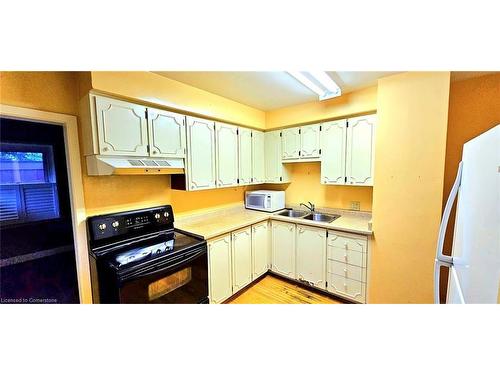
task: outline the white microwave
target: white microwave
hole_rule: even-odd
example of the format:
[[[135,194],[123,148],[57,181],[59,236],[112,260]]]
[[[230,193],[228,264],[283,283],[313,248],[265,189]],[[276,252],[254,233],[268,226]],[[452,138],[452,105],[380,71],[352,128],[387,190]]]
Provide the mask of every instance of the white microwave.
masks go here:
[[[257,190],[255,191],[249,191],[245,193],[245,207],[249,209],[271,212],[277,211],[285,208],[285,191],[261,190]]]

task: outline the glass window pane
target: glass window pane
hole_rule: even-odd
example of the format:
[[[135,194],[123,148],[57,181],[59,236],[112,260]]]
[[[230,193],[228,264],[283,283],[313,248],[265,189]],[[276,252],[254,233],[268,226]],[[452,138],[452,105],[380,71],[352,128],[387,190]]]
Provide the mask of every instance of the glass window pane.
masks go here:
[[[44,170],[44,166],[43,153],[39,152],[22,152],[0,151],[0,184],[25,183],[34,183],[45,182],[46,178],[46,174]]]

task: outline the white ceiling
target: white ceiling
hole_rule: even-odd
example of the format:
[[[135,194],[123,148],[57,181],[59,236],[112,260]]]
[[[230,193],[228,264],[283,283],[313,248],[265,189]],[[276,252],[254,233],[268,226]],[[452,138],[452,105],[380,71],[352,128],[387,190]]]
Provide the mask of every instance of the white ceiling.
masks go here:
[[[319,100],[317,95],[297,81],[287,73],[282,71],[226,71],[211,71],[207,72],[199,71],[164,71],[155,73],[230,99],[265,111]],[[327,72],[342,89],[343,94],[363,88],[376,85],[377,79],[397,72]]]

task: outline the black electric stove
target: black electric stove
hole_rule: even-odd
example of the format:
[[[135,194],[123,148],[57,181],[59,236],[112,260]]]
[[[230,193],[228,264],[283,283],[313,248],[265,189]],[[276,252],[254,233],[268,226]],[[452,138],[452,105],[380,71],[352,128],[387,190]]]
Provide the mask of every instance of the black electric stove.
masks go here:
[[[208,265],[206,241],[201,237],[175,229],[172,208],[167,205],[153,208],[90,217],[87,221],[90,260],[94,303],[208,303]]]

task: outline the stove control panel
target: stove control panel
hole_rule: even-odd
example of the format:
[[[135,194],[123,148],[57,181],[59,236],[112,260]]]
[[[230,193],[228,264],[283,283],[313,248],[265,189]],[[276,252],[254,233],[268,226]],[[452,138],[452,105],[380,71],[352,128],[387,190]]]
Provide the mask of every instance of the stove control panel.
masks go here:
[[[135,236],[148,233],[148,232],[166,229],[173,229],[173,211],[170,205],[143,210],[130,211],[113,214],[103,215],[91,217],[87,219],[87,224],[91,241],[96,241],[109,238],[128,235]]]

